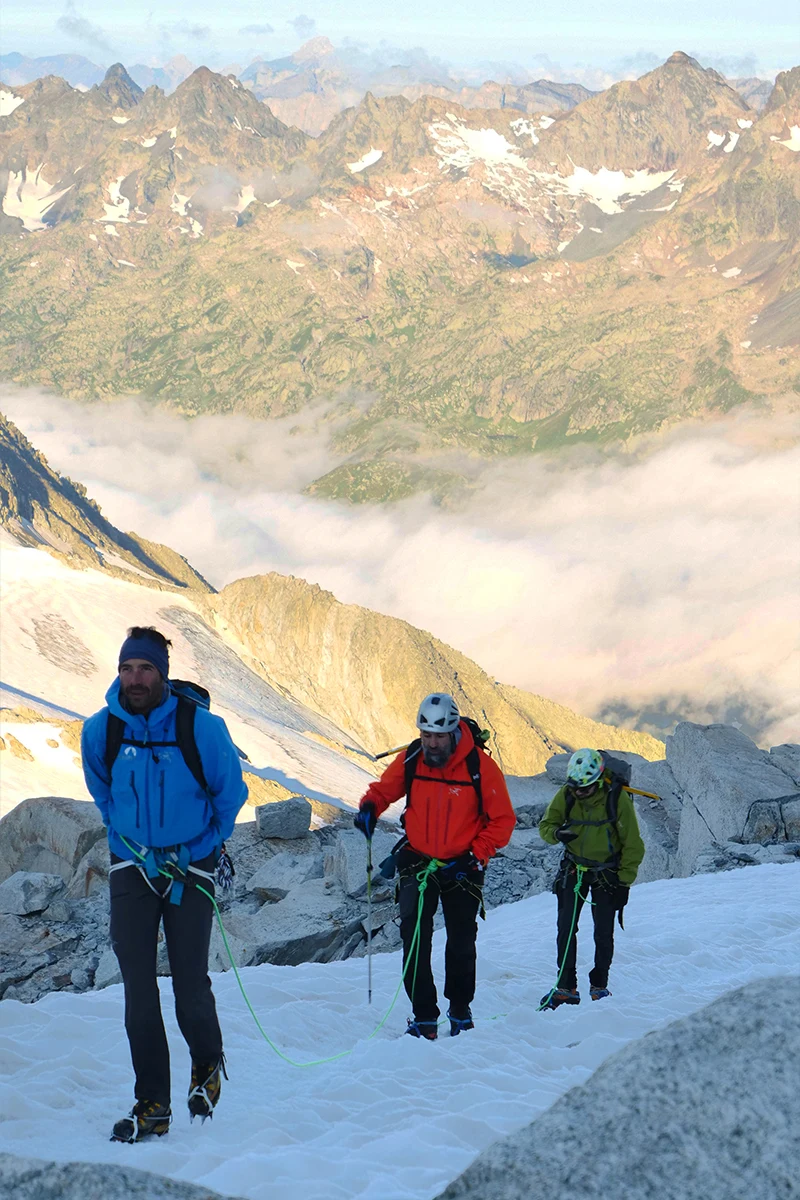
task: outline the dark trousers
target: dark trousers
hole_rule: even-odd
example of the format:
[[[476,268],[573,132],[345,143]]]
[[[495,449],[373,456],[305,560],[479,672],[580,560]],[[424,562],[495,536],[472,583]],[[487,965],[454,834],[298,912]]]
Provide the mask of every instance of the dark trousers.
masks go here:
[[[222,1055],[222,1038],[208,972],[208,958],[213,909],[209,899],[191,885],[185,885],[180,905],[171,904],[169,898],[154,892],[137,868],[129,867],[111,873],[111,943],[119,962],[125,993],[125,1023],[135,1075],[135,1098],[165,1104],[170,1103],[170,1067],[169,1050],[162,1017],[156,971],[158,932],[162,919],[171,972],[177,1020],[194,1062],[217,1063]],[[213,871],[213,856],[193,864],[203,870]],[[168,885],[166,878],[151,881],[161,894]],[[202,879],[202,885],[213,894],[213,885]]]
[[[430,877],[424,893],[418,947],[412,949],[418,914],[419,886],[415,873],[401,878],[399,894],[400,928],[403,945],[404,985],[417,1020],[430,1021],[438,1019],[440,1013],[431,965],[431,957],[434,916],[441,898],[446,931],[444,995],[449,999],[451,1012],[459,1016],[470,1004],[475,994],[477,917],[481,905],[482,889],[477,882],[466,886],[460,883],[445,884],[441,890],[435,876]]]
[[[617,907],[615,888],[618,884],[616,873],[610,870],[600,873],[589,871],[583,877],[580,892],[577,896],[574,891],[577,875],[574,865],[569,863],[562,871],[557,882],[558,914],[557,942],[558,966],[564,965],[557,986],[572,989],[577,987],[576,965],[578,921],[584,904],[591,891],[591,908],[594,926],[595,955],[593,968],[589,974],[590,985],[607,988],[609,969],[612,961],[614,948],[614,924]]]

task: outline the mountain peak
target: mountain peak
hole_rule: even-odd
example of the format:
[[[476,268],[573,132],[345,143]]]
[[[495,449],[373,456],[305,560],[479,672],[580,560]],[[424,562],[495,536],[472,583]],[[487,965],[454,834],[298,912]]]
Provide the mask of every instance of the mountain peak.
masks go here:
[[[94,91],[103,95],[118,108],[127,109],[135,107],[139,102],[144,93],[131,77],[122,63],[115,63],[110,67],[101,83],[95,86]]]
[[[335,48],[331,41],[326,36],[317,36],[302,45],[291,57],[297,63],[311,62],[312,63],[333,53]]]
[[[675,51],[666,61],[666,65],[672,65],[691,66],[695,68],[702,69],[701,64],[694,58],[682,51]]]
[[[800,102],[800,66],[796,66],[791,69],[778,74],[776,78],[774,88],[765,109],[771,111],[781,106],[791,99],[796,99]]]

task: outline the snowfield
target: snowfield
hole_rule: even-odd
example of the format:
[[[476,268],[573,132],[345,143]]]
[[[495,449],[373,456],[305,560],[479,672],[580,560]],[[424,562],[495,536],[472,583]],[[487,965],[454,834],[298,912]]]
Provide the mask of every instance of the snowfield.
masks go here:
[[[280,1060],[261,1039],[230,972],[215,979],[230,1075],[214,1122],[190,1125],[183,1101],[189,1074],[188,1054],[175,1024],[168,980],[161,981],[173,1057],[174,1123],[169,1136],[132,1147],[108,1142],[109,1125],[131,1104],[131,1073],[122,1022],[121,987],[80,995],[54,992],[33,1006],[8,1000],[0,1004],[0,1113],[3,1149],[23,1156],[130,1165],[255,1200],[341,1200],[381,1196],[386,1200],[426,1200],[437,1195],[490,1142],[531,1121],[623,1045],[754,979],[785,973],[800,964],[800,865],[768,866],[647,884],[634,888],[623,933],[619,932],[609,1001],[540,1014],[535,1006],[554,978],[555,903],[549,893],[492,911],[479,933],[479,979],[475,1031],[431,1045],[400,1036],[408,1009],[404,995],[373,1040],[367,1036],[384,1014],[399,979],[399,955],[382,955],[374,960],[374,1005],[366,1005],[367,968],[364,960],[245,969],[241,975],[262,1024],[285,1053],[303,1062],[353,1048],[352,1056],[300,1070]],[[579,945],[579,970],[584,990],[591,947],[590,921],[585,913]],[[441,979],[442,934],[436,934],[434,953]]]

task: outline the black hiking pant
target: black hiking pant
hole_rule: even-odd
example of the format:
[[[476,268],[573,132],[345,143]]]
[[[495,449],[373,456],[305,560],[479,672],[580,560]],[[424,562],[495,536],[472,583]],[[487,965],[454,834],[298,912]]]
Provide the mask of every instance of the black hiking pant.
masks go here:
[[[110,879],[111,911],[111,943],[118,959],[124,985],[125,1003],[125,1024],[135,1076],[135,1099],[170,1104],[170,1066],[169,1049],[163,1022],[156,973],[156,962],[159,925],[163,924],[171,972],[177,1020],[194,1062],[217,1064],[222,1054],[222,1038],[208,972],[208,959],[213,910],[210,900],[189,883],[185,886],[179,906],[162,894],[169,885],[164,877],[149,881],[159,894],[153,891],[140,871],[132,866],[112,872]],[[213,855],[192,864],[204,871],[214,871]],[[202,886],[213,894],[213,884],[201,879]]]
[[[450,1001],[450,1011],[459,1016],[470,1006],[475,994],[477,917],[482,904],[483,873],[475,872],[468,882],[439,884],[435,874],[429,876],[423,898],[418,946],[413,944],[417,924],[419,901],[419,884],[415,873],[401,875],[399,890],[400,929],[403,946],[404,987],[412,1005],[415,1019],[421,1021],[436,1021],[440,1014],[431,963],[434,916],[441,900],[446,932],[444,996]]]
[[[606,988],[614,949],[614,921],[619,906],[618,899],[619,882],[616,872],[610,868],[601,872],[589,870],[583,876],[580,892],[576,897],[575,888],[577,877],[575,865],[566,861],[554,886],[558,900],[557,957],[558,968],[564,963],[557,986],[569,989],[577,988],[576,962],[578,922],[583,906],[591,891],[591,908],[594,926],[594,939],[595,949],[594,966],[589,975],[590,985]]]

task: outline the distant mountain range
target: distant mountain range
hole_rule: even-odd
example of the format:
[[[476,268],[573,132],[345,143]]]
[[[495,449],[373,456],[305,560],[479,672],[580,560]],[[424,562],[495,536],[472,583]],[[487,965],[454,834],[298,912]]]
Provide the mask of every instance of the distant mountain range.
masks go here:
[[[141,393],[195,412],[205,409],[275,415],[298,410],[320,396],[335,397],[351,420],[338,440],[350,461],[311,486],[318,493],[354,500],[391,499],[423,487],[442,493],[461,485],[452,450],[493,457],[584,440],[622,438],[694,415],[723,411],[745,401],[797,395],[800,334],[800,67],[779,76],[768,104],[759,114],[718,74],[680,53],[637,81],[622,82],[557,114],[462,107],[451,99],[367,96],[334,119],[317,139],[284,123],[238,79],[199,68],[169,96],[154,86],[143,91],[119,63],[85,93],[54,77],[0,90],[1,301],[0,373],[79,397]]]
[[[511,108],[522,113],[555,113],[568,110],[594,94],[580,84],[543,79],[529,82],[486,81],[476,87],[426,60],[418,64],[411,55],[410,65],[378,66],[370,59],[352,50],[339,50],[325,37],[315,37],[290,55],[270,60],[257,58],[245,69],[233,65],[222,72],[235,74],[256,97],[269,105],[276,117],[315,136],[324,130],[336,114],[359,103],[368,92],[377,97],[402,96],[413,101],[428,95],[448,100],[467,108]],[[87,88],[101,83],[106,71],[81,55],[57,55],[35,59],[11,52],[0,57],[0,79],[13,86],[20,86],[52,74],[66,80],[72,87]],[[179,53],[159,68],[137,63],[127,69],[130,77],[143,89],[156,85],[169,94],[197,69],[187,57]],[[765,106],[774,84],[754,77],[728,81],[756,112]]]

